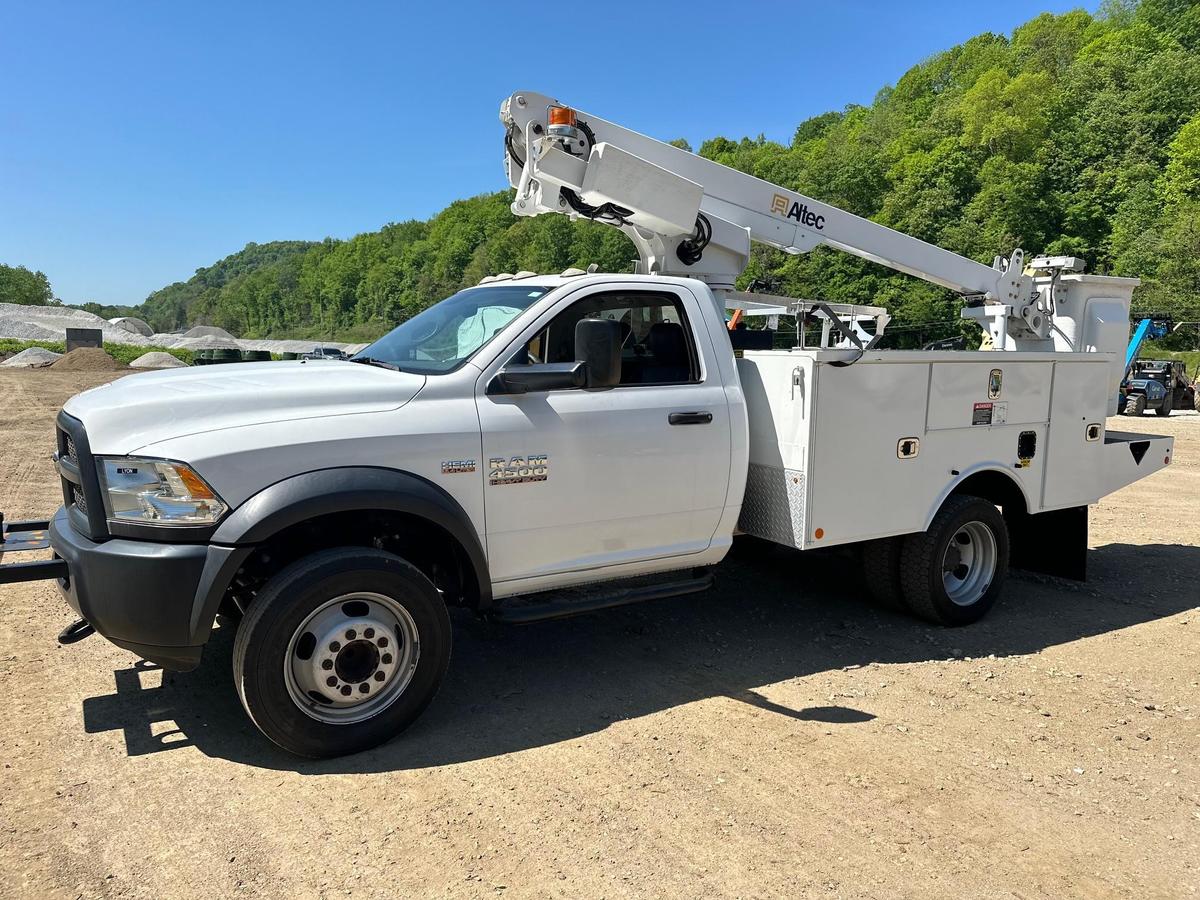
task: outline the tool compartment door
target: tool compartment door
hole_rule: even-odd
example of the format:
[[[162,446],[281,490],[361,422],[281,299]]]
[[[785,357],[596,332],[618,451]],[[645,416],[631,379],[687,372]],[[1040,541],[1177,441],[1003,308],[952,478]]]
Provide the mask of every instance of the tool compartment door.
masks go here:
[[[930,500],[937,492],[931,481],[947,478],[947,466],[941,466],[925,446],[925,423],[931,365],[924,361],[879,362],[867,359],[842,368],[823,362],[816,367],[815,420],[811,435],[812,457],[808,485],[808,509],[804,547],[811,548],[921,530]],[[917,456],[903,459],[898,456],[898,440],[915,437],[922,442]]]
[[[1101,495],[1101,475],[1103,467],[1105,417],[1108,406],[1108,360],[1106,356],[1079,354],[1077,359],[1056,361],[1053,371],[1047,453],[1041,505],[1045,511],[1094,503]]]

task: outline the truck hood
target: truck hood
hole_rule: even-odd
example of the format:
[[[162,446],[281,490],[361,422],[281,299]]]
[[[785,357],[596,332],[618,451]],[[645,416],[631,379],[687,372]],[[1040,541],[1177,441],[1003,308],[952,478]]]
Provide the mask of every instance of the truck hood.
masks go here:
[[[172,369],[132,375],[80,393],[65,403],[64,412],[84,422],[92,452],[103,454],[129,454],[146,445],[173,438],[248,425],[384,411],[398,408],[413,398],[424,385],[426,377],[358,363],[317,360],[228,364]]]

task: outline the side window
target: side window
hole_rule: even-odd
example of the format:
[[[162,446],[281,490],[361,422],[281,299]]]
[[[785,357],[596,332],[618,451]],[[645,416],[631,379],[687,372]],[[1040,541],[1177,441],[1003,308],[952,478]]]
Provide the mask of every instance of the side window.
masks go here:
[[[530,361],[554,363],[573,361],[575,325],[583,318],[599,318],[621,322],[623,336],[621,385],[678,384],[693,383],[699,380],[699,369],[691,332],[681,302],[675,294],[647,291],[642,292],[615,292],[595,294],[573,304],[557,316],[525,346],[525,356]]]

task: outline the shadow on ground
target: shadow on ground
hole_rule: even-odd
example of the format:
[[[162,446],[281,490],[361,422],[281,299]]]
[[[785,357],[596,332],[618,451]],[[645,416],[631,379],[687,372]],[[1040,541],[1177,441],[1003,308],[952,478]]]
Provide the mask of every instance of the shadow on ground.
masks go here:
[[[249,724],[236,698],[229,667],[233,628],[215,631],[201,666],[191,674],[166,674],[160,687],[143,688],[138,669],[152,668],[146,662],[115,672],[116,692],[83,701],[86,731],[123,730],[129,756],[193,746],[205,754],[257,766],[313,773],[389,771],[474,760],[554,743],[603,729],[614,721],[634,718],[697,700],[724,696],[803,721],[850,724],[875,718],[869,711],[823,706],[789,709],[765,699],[754,688],[812,673],[868,663],[903,663],[948,658],[955,649],[968,656],[1017,655],[1168,616],[1200,604],[1200,548],[1180,545],[1107,545],[1089,553],[1090,582],[1077,585],[1018,573],[1011,578],[997,607],[984,622],[963,629],[943,630],[868,605],[849,557],[802,554],[747,539],[739,542],[708,593],[522,627],[490,624],[463,613],[454,616],[455,642],[449,674],[436,701],[412,729],[385,746],[347,758],[317,762],[298,759],[274,747]]]

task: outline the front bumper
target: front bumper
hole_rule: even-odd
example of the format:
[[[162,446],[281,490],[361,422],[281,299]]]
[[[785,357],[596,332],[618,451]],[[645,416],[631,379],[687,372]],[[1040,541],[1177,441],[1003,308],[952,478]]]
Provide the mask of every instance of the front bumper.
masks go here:
[[[82,535],[72,525],[66,508],[60,508],[50,524],[50,544],[56,555],[67,563],[68,576],[57,580],[67,604],[109,641],[165,668],[185,671],[197,667],[221,598],[245,551],[238,548],[199,544],[174,544],[122,539],[95,542]]]

